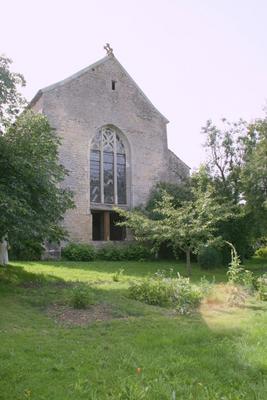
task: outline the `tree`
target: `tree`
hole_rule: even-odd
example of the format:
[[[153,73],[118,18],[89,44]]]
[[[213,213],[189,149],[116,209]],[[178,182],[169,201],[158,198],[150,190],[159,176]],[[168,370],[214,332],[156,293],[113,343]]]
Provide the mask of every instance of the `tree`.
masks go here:
[[[219,128],[210,121],[207,121],[206,127],[202,128],[202,132],[206,135],[206,140],[204,146],[208,155],[208,159],[206,164],[211,176],[217,192],[232,199],[237,205],[240,201],[241,187],[240,175],[245,151],[245,138],[247,138],[248,127],[245,121],[241,120],[236,123],[231,123],[224,118],[222,121],[222,126]]]
[[[256,238],[259,238],[267,235],[267,118],[258,120],[249,125],[249,136],[253,142],[253,146],[248,147],[245,158],[245,160],[241,175],[243,194],[246,204],[247,213],[253,216],[253,223],[251,227]]]
[[[210,184],[214,186],[214,190],[229,200],[234,202],[236,206],[236,214],[240,217],[235,220],[221,222],[218,228],[221,235],[224,239],[233,243],[237,248],[239,253],[243,258],[249,255],[249,251],[252,246],[267,230],[266,202],[267,184],[266,178],[267,174],[267,119],[257,120],[249,124],[242,120],[236,123],[229,123],[226,119],[220,128],[208,121],[206,127],[202,129],[206,136],[206,141],[205,146],[209,157],[206,167],[209,172]]]
[[[165,194],[169,194],[172,198],[172,205],[176,208],[181,207],[182,203],[186,200],[192,199],[192,194],[190,182],[190,178],[187,178],[182,181],[176,184],[167,182],[160,182],[155,185],[152,189],[146,205],[140,208],[150,219],[155,220],[162,220],[163,216],[155,211],[159,202],[162,201]],[[165,258],[172,258],[183,257],[183,251],[173,247],[172,243],[168,240],[162,241],[157,251],[157,256]]]
[[[196,252],[203,244],[216,239],[216,225],[219,221],[232,217],[231,209],[231,205],[227,204],[222,201],[219,203],[212,192],[207,189],[204,193],[198,186],[192,189],[192,200],[187,200],[182,202],[181,206],[176,208],[173,203],[173,197],[166,193],[158,203],[153,211],[162,217],[156,220],[151,219],[139,211],[127,211],[115,209],[125,220],[120,224],[130,228],[137,240],[152,242],[157,249],[163,241],[170,241],[175,249],[179,249],[186,253],[187,273],[191,275],[191,263],[190,256],[192,252]]]
[[[20,93],[18,88],[25,86],[26,82],[22,74],[16,73],[10,71],[10,67],[12,60],[4,56],[0,56],[0,132],[4,130],[10,123],[14,121],[16,117],[21,111],[26,104],[26,101]]]
[[[4,135],[0,136],[0,226],[1,238],[7,238],[11,244],[17,242],[28,240],[34,240],[40,242],[50,238],[56,240],[63,238],[66,233],[60,224],[65,212],[68,208],[73,207],[72,194],[68,189],[62,188],[62,183],[67,173],[64,167],[59,163],[58,148],[60,144],[60,140],[54,132],[45,116],[27,111],[17,118],[16,122],[9,126]],[[5,258],[3,252],[3,246],[0,246],[0,264],[5,264]]]
[[[2,135],[6,127],[11,123],[21,110],[26,103],[25,99],[22,96],[18,90],[20,86],[25,86],[25,80],[22,75],[17,73],[11,72],[9,68],[12,60],[4,56],[0,56],[0,135]],[[8,264],[8,246],[7,237],[1,235],[1,230],[0,233],[0,264]],[[0,156],[7,154],[7,149],[2,142],[2,146]],[[3,166],[3,158],[1,165]]]
[[[192,192],[190,184],[190,179],[188,178],[182,182],[178,184],[171,183],[167,182],[160,182],[154,186],[150,193],[150,195],[144,210],[151,219],[160,219],[163,217],[155,212],[157,205],[163,198],[166,193],[172,197],[172,203],[175,208],[180,207],[184,201],[192,199]]]

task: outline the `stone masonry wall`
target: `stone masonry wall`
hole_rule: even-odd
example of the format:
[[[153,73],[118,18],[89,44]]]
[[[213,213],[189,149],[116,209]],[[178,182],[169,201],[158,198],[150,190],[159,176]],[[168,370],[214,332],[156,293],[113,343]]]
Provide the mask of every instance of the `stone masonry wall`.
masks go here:
[[[67,212],[64,224],[69,231],[71,240],[82,242],[89,242],[92,237],[91,227],[90,198],[89,159],[90,141],[100,127],[109,124],[116,125],[127,139],[130,151],[128,155],[128,183],[131,187],[127,206],[131,208],[146,202],[150,191],[155,183],[164,180],[169,176],[170,156],[167,147],[166,120],[142,94],[136,85],[120,65],[115,58],[111,56],[101,63],[74,78],[58,84],[44,90],[40,100],[32,107],[37,111],[42,102],[42,111],[48,118],[51,124],[62,139],[62,145],[60,149],[60,160],[69,171],[69,175],[65,181],[65,185],[75,192],[76,208]],[[111,80],[116,81],[116,89],[112,91]]]
[[[171,183],[176,183],[176,184],[182,181],[189,176],[189,172],[190,170],[188,166],[180,159],[170,150],[168,150],[168,167],[166,181],[167,181]]]

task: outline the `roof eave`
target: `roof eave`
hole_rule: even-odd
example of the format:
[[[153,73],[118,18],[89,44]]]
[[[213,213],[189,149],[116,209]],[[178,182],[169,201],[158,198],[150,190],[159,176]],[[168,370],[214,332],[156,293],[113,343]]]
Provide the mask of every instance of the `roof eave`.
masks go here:
[[[181,158],[177,156],[172,150],[168,148],[168,151],[174,155],[182,164],[190,170],[191,170],[191,167],[187,165],[184,161],[180,159]]]
[[[29,103],[27,107],[28,108],[29,108],[33,107],[40,98],[41,97],[43,93],[42,89],[40,89]]]
[[[112,56],[108,55],[110,56],[105,56],[105,57],[101,59],[87,67],[86,67],[72,75],[66,78],[65,79],[48,86],[40,90],[43,92],[43,93],[54,89],[67,83],[89,71],[103,63],[107,61]]]
[[[134,83],[138,89],[139,91],[146,100],[162,118],[167,125],[169,122],[169,120],[159,111],[145,94],[135,81],[127,71],[118,60],[115,56],[113,56],[124,72]]]

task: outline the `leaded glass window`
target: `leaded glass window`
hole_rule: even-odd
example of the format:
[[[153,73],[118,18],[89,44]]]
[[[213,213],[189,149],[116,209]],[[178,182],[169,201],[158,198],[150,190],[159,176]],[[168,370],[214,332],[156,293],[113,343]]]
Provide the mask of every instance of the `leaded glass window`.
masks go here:
[[[91,201],[94,202],[98,203],[101,201],[100,186],[100,157],[100,151],[98,150],[91,150],[90,168],[91,180],[90,184],[91,186]]]
[[[118,200],[118,204],[125,204],[126,202],[126,165],[125,154],[121,154],[117,153],[117,190]]]
[[[90,200],[95,203],[118,204],[126,204],[126,157],[124,144],[118,132],[113,127],[104,127],[96,134],[91,143],[90,158]]]
[[[104,203],[113,204],[114,202],[114,155],[113,153],[104,151],[103,154],[103,170],[104,174],[103,178],[104,182]]]

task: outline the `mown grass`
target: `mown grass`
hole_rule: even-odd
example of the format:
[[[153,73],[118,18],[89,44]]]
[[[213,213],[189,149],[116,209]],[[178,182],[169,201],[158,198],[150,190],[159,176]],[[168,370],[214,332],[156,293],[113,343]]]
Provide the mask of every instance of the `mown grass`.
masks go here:
[[[185,265],[171,262],[98,262],[89,263],[53,262],[16,262],[0,273],[0,400],[26,399],[47,400],[89,399],[94,400],[139,400],[208,399],[212,400],[267,399],[267,308],[265,303],[252,299],[243,308],[235,309],[205,305],[199,312],[189,317],[175,316],[165,309],[142,304],[127,297],[127,288],[131,280],[138,279],[158,270],[172,267],[185,275]],[[49,315],[46,308],[52,304],[67,304],[74,281],[79,281],[81,285],[91,284],[97,303],[111,305],[114,318],[106,321],[98,321],[81,327],[59,325]],[[203,272],[194,264],[192,280],[197,283],[202,275],[219,283],[226,282],[225,270]],[[267,263],[258,259],[248,264],[257,274],[267,270]],[[121,282],[114,282],[112,276],[120,267],[125,269]]]

